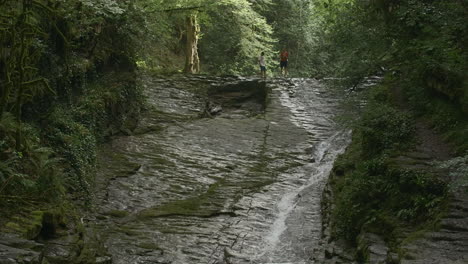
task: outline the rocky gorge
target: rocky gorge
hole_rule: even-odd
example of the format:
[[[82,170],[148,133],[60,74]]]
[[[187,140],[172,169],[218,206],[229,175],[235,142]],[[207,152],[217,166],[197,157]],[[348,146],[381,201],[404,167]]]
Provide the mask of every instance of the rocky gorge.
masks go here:
[[[330,232],[333,189],[328,183],[328,177],[340,177],[332,167],[338,155],[344,152],[351,139],[351,131],[337,122],[336,117],[342,113],[342,90],[331,88],[325,81],[303,78],[281,78],[265,80],[256,78],[236,77],[181,76],[165,77],[146,75],[141,81],[148,101],[147,109],[138,125],[130,135],[115,136],[101,147],[91,209],[75,215],[73,219],[54,209],[32,212],[30,216],[18,216],[15,222],[8,222],[0,239],[0,263],[115,263],[119,264],[168,263],[183,264],[190,263],[282,263],[295,264],[318,263],[356,263],[356,252],[343,242],[332,237]],[[379,236],[371,233],[362,233],[357,251],[369,263],[466,263],[466,215],[468,211],[463,197],[454,197],[447,215],[441,222],[441,229],[404,241],[399,250],[390,246]],[[427,167],[432,158],[430,149],[420,148],[417,153],[400,159],[412,159],[407,164],[421,164]],[[428,141],[434,141],[434,135],[428,135]]]

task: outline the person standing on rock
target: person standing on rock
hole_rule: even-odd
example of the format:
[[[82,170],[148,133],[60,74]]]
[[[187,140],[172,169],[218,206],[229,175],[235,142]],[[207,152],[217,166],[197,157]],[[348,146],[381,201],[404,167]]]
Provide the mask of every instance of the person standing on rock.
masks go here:
[[[288,64],[288,60],[289,54],[285,47],[280,54],[280,63],[281,73],[283,76],[287,76],[288,74],[288,68],[287,70]]]
[[[266,64],[264,54],[264,52],[261,52],[261,54],[258,59],[258,61],[260,68],[262,78],[266,78]]]

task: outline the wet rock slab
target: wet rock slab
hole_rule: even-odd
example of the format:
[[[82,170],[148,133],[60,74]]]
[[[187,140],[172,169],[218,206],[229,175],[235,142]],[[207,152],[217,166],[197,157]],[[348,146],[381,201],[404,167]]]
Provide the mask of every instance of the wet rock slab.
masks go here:
[[[36,264],[40,263],[41,251],[44,246],[40,244],[33,241],[24,239],[14,234],[2,233],[4,234],[0,234],[0,264],[15,264],[19,263]]]
[[[265,109],[268,92],[266,82],[262,80],[251,79],[249,80],[243,80],[240,82],[233,82],[213,85],[207,90],[208,102],[205,111],[212,115],[233,116],[234,113],[237,117],[244,116],[246,117],[253,116],[263,113]]]
[[[97,213],[87,227],[94,229],[107,249],[114,263],[290,263],[307,263],[320,233],[320,194],[334,159],[346,146],[349,134],[337,129],[333,119],[338,101],[335,95],[312,79],[280,79],[266,81],[250,78],[229,77],[215,78],[191,76],[162,79],[149,77],[145,82],[150,108],[140,125],[139,133],[126,137],[115,137],[101,152],[96,194]]]
[[[405,253],[401,261],[402,264],[436,264],[440,263],[457,264],[468,263],[468,194],[458,194],[452,199],[450,208],[446,216],[442,218],[439,230],[428,232],[418,239],[406,244],[402,248]]]

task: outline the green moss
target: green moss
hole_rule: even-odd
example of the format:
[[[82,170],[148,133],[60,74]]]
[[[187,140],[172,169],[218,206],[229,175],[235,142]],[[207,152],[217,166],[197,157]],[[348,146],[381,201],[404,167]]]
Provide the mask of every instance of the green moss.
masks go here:
[[[204,216],[208,216],[214,212],[200,209],[200,207],[204,201],[203,197],[193,197],[195,198],[190,198],[183,200],[178,200],[164,205],[159,207],[146,209],[139,213],[137,217],[143,218],[160,217],[174,215],[187,215]]]
[[[108,215],[114,217],[121,218],[125,217],[129,215],[129,212],[122,210],[112,210],[105,213],[105,215]]]
[[[96,259],[96,257],[95,252],[88,247],[84,246],[82,246],[82,248],[78,257],[76,260],[76,263],[95,263]]]
[[[29,213],[22,212],[10,217],[9,221],[3,226],[7,231],[12,232],[19,234],[28,239],[35,239],[39,237],[45,238],[49,238],[54,236],[59,229],[66,226],[66,219],[64,211],[60,208],[56,208],[48,210],[38,210],[27,212]]]
[[[119,228],[119,230],[129,236],[135,236],[135,237],[140,235],[140,233],[129,227],[123,226]]]
[[[218,208],[209,206],[211,208],[203,208],[204,204],[210,201],[210,197],[211,198],[216,195],[219,188],[225,184],[225,180],[221,179],[215,183],[210,185],[206,191],[202,193],[197,196],[181,200],[177,200],[167,204],[157,207],[145,209],[138,214],[138,218],[143,218],[160,217],[174,215],[189,215],[205,217],[209,216],[216,212]]]
[[[214,204],[210,201],[222,195],[221,198],[224,199],[224,195],[221,194],[224,187],[230,188],[232,186],[252,191],[257,191],[261,188],[275,182],[271,177],[255,177],[255,179],[251,181],[245,181],[241,183],[229,183],[224,179],[220,179],[215,183],[210,185],[205,192],[195,197],[191,197],[183,200],[179,200],[154,208],[147,209],[140,213],[139,216],[144,218],[149,217],[160,217],[174,215],[188,215],[204,217],[208,217],[218,212],[222,205],[218,205]]]
[[[266,178],[262,179],[257,179],[253,181],[245,181],[235,185],[242,188],[248,190],[255,192],[264,187],[274,183],[276,182],[276,180],[271,178]]]
[[[33,211],[30,215],[26,216],[18,216],[12,217],[12,221],[7,223],[5,227],[10,230],[21,235],[27,239],[33,239],[39,236],[42,228],[43,219],[44,211]]]
[[[18,223],[14,222],[9,222],[5,224],[5,227],[12,230],[17,231],[22,231],[22,229],[20,225]]]
[[[162,251],[162,250],[157,244],[144,242],[145,243],[142,243],[138,244],[138,247],[145,249],[153,250],[155,251],[157,250]]]

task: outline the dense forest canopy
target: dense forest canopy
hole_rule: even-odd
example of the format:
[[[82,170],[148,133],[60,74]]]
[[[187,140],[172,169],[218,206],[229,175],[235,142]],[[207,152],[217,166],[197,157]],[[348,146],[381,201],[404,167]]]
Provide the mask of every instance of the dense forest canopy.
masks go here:
[[[444,132],[457,127],[447,138],[457,143],[459,153],[468,150],[467,130],[457,120],[465,120],[468,113],[467,56],[467,2],[457,0],[154,0],[0,0],[0,195],[7,197],[17,196],[38,199],[54,199],[68,192],[81,197],[89,191],[89,178],[94,168],[97,145],[109,136],[130,130],[144,105],[141,89],[137,84],[137,69],[152,70],[160,74],[179,72],[213,74],[257,75],[259,53],[266,52],[268,76],[279,75],[279,51],[285,47],[290,53],[290,72],[292,76],[317,77],[333,76],[342,77],[353,87],[369,75],[380,75],[402,87],[404,96],[419,113],[431,115],[437,128]]]

